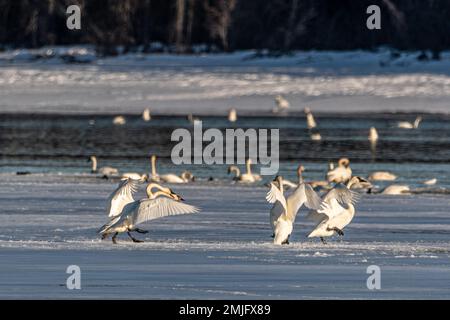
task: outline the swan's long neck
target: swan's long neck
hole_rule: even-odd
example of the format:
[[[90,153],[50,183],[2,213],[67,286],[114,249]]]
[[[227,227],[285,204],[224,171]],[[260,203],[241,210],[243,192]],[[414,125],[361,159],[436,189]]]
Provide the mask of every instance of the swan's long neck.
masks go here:
[[[234,172],[235,174],[236,179],[238,177],[240,177],[240,169],[237,167],[233,166],[231,167],[230,168],[230,172]]]
[[[247,159],[246,166],[247,174],[250,175],[252,175],[251,170],[251,162],[248,160]]]
[[[156,183],[152,183],[147,186],[146,191],[147,195],[149,199],[154,199],[159,196],[162,195],[169,197],[167,188],[165,188]],[[155,188],[160,190],[156,192],[151,191]]]
[[[304,181],[302,174],[302,170],[300,169],[298,169],[297,173],[298,177],[298,181],[299,185],[303,183]]]
[[[156,156],[152,156],[151,159],[151,172],[153,177],[157,176],[156,169]]]
[[[413,125],[415,129],[417,129],[421,121],[421,119],[420,118],[416,118],[416,120],[415,120]]]
[[[92,156],[91,158],[92,166],[91,168],[92,172],[96,172],[97,170],[97,160],[95,156]]]

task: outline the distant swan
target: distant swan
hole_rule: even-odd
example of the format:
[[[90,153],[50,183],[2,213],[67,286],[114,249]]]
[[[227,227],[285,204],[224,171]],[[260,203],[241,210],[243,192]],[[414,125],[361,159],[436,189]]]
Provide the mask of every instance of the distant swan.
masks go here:
[[[410,193],[410,189],[409,186],[405,185],[391,185],[387,187],[381,192],[381,194],[390,195],[403,195],[408,194]]]
[[[122,179],[130,179],[143,182],[148,180],[148,175],[146,174],[141,174],[133,172],[125,172],[127,173],[123,173],[121,176]]]
[[[147,108],[143,111],[142,115],[142,119],[146,122],[150,121],[151,119],[150,109],[148,108]]]
[[[321,134],[318,132],[311,132],[310,135],[311,140],[314,141],[321,141],[322,139]]]
[[[304,112],[306,116],[307,124],[308,129],[312,129],[316,127],[317,125],[315,121],[314,117],[310,109],[305,107]]]
[[[324,237],[329,237],[335,234],[342,236],[344,235],[343,229],[352,221],[355,211],[354,205],[358,199],[358,194],[350,190],[351,186],[351,182],[347,186],[343,184],[338,184],[335,188],[331,190],[324,196],[322,204],[319,210],[310,212],[307,217],[308,219],[317,221],[318,223],[315,228],[308,236],[308,238],[315,237],[320,237],[321,241],[326,244]]]
[[[97,160],[96,156],[91,156],[89,159],[89,160],[92,164],[91,171],[91,173],[97,173],[105,177],[117,176],[119,175],[119,171],[115,168],[106,166],[101,168],[97,169]]]
[[[274,204],[270,211],[270,223],[273,231],[274,243],[278,245],[289,244],[289,238],[293,230],[293,226],[298,211],[302,206],[303,204],[310,209],[319,209],[321,204],[321,199],[314,191],[311,186],[302,182],[293,192],[291,195],[286,198],[283,193],[283,178],[279,175],[274,181],[270,183],[270,189],[265,199],[270,203]],[[277,182],[278,186],[274,183]]]
[[[190,123],[196,125],[194,124],[198,124],[202,122],[201,121],[199,118],[195,117],[191,114],[190,115],[189,113],[187,118]]]
[[[228,120],[231,122],[236,122],[237,120],[237,114],[236,109],[232,108],[233,109],[230,109],[228,116]]]
[[[344,183],[350,180],[352,175],[352,171],[349,165],[350,163],[349,159],[345,158],[341,158],[338,162],[338,167],[335,168],[328,171],[327,176],[327,181],[330,182],[340,183]]]
[[[161,181],[168,183],[187,183],[194,180],[194,177],[191,172],[187,171],[185,171],[179,176],[175,174],[164,174],[159,176]]]
[[[116,116],[115,118],[114,116],[113,123],[115,125],[123,125],[127,122],[126,121],[125,117],[121,116]]]
[[[432,178],[434,179],[427,180],[423,182],[423,184],[428,185],[435,185],[437,183],[437,179],[436,178]]]
[[[286,111],[290,106],[290,105],[289,101],[280,95],[278,95],[275,97],[275,101],[276,107],[272,110],[274,114],[275,113]]]
[[[148,198],[143,199],[129,203],[123,209],[121,213],[99,229],[98,233],[102,235],[102,240],[112,234],[112,239],[113,243],[117,243],[116,238],[119,233],[126,232],[133,242],[144,242],[133,237],[130,233],[134,231],[141,233],[146,233],[135,227],[139,224],[150,220],[161,218],[166,216],[184,214],[189,214],[199,212],[198,208],[187,204],[181,203],[183,199],[168,188],[163,187],[154,183],[148,185],[146,190]],[[151,191],[155,188],[160,189],[155,194]]]
[[[369,131],[369,132],[368,140],[373,144],[374,144],[378,141],[378,137],[379,139],[378,133],[375,127],[371,127]]]
[[[374,181],[392,181],[397,179],[397,177],[395,174],[385,171],[376,171],[378,172],[374,172],[369,175],[368,179]]]
[[[406,121],[398,122],[397,125],[398,128],[407,129],[416,129],[418,128],[421,121],[422,121],[422,117],[420,116],[418,116],[413,123],[411,123]]]
[[[370,192],[371,194],[371,188],[372,190],[373,186],[371,182],[359,176],[353,176],[347,184],[347,187],[350,189],[367,189],[369,194]]]
[[[246,162],[246,169],[247,173],[241,174],[240,169],[236,166],[233,165],[228,168],[228,174],[233,173],[236,175],[233,179],[239,182],[248,183],[253,183],[262,180],[261,176],[257,174],[252,174],[251,170],[251,166],[252,162],[251,159],[247,159]]]

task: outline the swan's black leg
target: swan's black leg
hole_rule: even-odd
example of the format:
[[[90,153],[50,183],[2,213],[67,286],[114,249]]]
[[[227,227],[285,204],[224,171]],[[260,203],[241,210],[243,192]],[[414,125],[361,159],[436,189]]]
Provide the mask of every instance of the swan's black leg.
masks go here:
[[[146,230],[141,229],[137,228],[134,229],[129,231],[135,231],[139,233],[144,234],[148,233],[148,231]]]
[[[334,228],[327,228],[327,231],[335,231],[338,235],[343,236],[344,234],[344,232],[340,229],[336,227],[332,227]]]
[[[320,239],[323,244],[327,244],[327,243],[323,237],[320,237]]]
[[[140,240],[139,240],[135,238],[131,235],[129,231],[127,233],[130,238],[131,238],[133,242],[137,243],[141,243],[144,241]]]
[[[108,234],[106,233],[104,234],[102,234],[101,239],[101,240],[105,240],[103,239],[107,238]]]
[[[118,234],[118,232],[114,233],[114,235],[112,237],[112,242],[115,244],[117,244],[116,238]]]

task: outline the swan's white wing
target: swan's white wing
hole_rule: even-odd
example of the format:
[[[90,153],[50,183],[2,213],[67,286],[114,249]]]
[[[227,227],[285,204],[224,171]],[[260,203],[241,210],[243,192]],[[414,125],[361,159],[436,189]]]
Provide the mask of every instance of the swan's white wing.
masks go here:
[[[106,210],[109,217],[114,217],[120,214],[123,210],[124,206],[134,201],[133,194],[137,191],[139,182],[135,180],[131,179],[128,179],[121,181],[118,187],[109,197],[107,201],[107,208]]]
[[[305,191],[306,199],[305,206],[309,208],[310,209],[316,210],[320,208],[322,201],[322,200],[319,196],[309,184],[305,184]]]
[[[271,182],[271,187],[266,196],[266,200],[270,203],[276,203],[278,200],[284,209],[286,213],[287,211],[287,207],[286,200],[284,196],[280,190],[275,186],[273,182]]]
[[[133,210],[132,216],[133,226],[150,220],[157,219],[162,217],[175,215],[196,213],[200,210],[197,207],[190,205],[164,197],[159,197],[155,199],[145,199],[141,200],[137,206]]]
[[[345,205],[349,203],[354,204],[359,200],[359,194],[355,192],[348,189],[345,185],[340,183],[336,185],[333,189],[328,192],[324,199],[324,201],[330,203],[330,200],[334,199],[340,204]]]

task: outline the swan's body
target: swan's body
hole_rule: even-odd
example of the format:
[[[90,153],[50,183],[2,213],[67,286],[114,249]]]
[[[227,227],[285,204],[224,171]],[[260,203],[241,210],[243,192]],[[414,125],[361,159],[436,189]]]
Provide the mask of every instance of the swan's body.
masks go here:
[[[104,177],[108,177],[107,178],[114,176],[118,176],[120,174],[119,173],[118,169],[111,167],[108,166],[102,167],[98,169],[97,166],[97,160],[96,156],[91,156],[89,160],[92,164],[91,171],[91,173],[97,173]]]
[[[428,185],[435,185],[437,183],[437,179],[435,178],[428,180],[423,182],[423,184]]]
[[[273,110],[273,113],[277,113],[279,112],[286,111],[288,108],[289,110],[290,105],[289,101],[280,95],[278,95],[275,98],[275,102],[276,106]]]
[[[271,182],[269,192],[267,193],[266,200],[270,203],[274,204],[270,211],[270,222],[273,232],[274,240],[274,244],[280,245],[284,244],[288,244],[289,237],[293,230],[293,226],[297,213],[302,206],[303,205],[311,209],[319,210],[321,203],[321,199],[315,192],[310,185],[303,183],[301,176],[298,187],[294,190],[292,194],[286,198],[283,193],[283,180],[280,175],[276,180],[279,183],[277,187],[274,182]]]
[[[330,182],[341,183],[345,183],[350,180],[352,175],[352,171],[350,167],[349,168],[350,161],[346,158],[341,158],[338,163],[338,167],[335,168],[328,171],[327,176],[327,181]]]
[[[378,172],[374,172],[369,175],[368,179],[374,181],[392,181],[396,179],[397,179],[397,177],[396,175],[389,172],[383,171],[376,171]]]
[[[228,120],[231,122],[233,122],[237,121],[237,114],[236,109],[232,108],[229,112],[228,116]]]
[[[150,109],[148,108],[147,108],[143,111],[142,115],[142,119],[146,122],[150,121],[151,119]]]
[[[193,180],[194,177],[193,176],[190,172],[186,171],[185,171],[179,176],[175,174],[167,174],[161,175],[159,176],[161,181],[168,183],[187,183]]]
[[[233,165],[228,168],[228,174],[233,173],[236,175],[233,179],[239,182],[246,183],[253,183],[262,180],[261,176],[257,174],[253,174],[251,171],[251,163],[252,165],[251,159],[247,159],[246,164],[246,170],[247,172],[243,174],[240,173],[240,169],[238,167],[234,166]]]
[[[116,116],[115,118],[114,116],[113,123],[115,125],[123,125],[127,122],[126,121],[125,117],[121,116]]]
[[[329,237],[338,234],[343,236],[343,230],[353,219],[355,212],[354,205],[358,198],[357,194],[349,189],[349,186],[351,188],[352,181],[350,181],[347,186],[343,184],[338,184],[323,197],[323,202],[319,210],[310,212],[307,217],[309,219],[318,222],[315,228],[308,236],[308,238],[315,237],[320,237],[323,243],[325,243],[324,237]]]
[[[108,198],[107,203],[106,213],[108,214],[108,217],[113,218],[121,214],[124,207],[128,204],[135,201],[132,195],[137,191],[138,185],[138,181],[131,179],[123,179],[120,183],[116,190],[114,190]]]
[[[378,141],[378,137],[379,139],[378,133],[375,127],[371,127],[369,131],[369,132],[368,140],[373,144],[374,144]]]
[[[390,195],[403,195],[408,194],[410,193],[410,189],[409,186],[405,185],[391,185],[387,187],[381,192],[381,194]]]
[[[308,129],[312,129],[316,127],[317,125],[315,121],[314,117],[310,109],[305,107],[304,112],[306,116],[307,125]]]
[[[422,121],[422,117],[418,116],[413,123],[405,121],[398,122],[397,125],[398,128],[407,129],[416,129],[418,128],[421,121]]]
[[[168,183],[186,183],[192,181],[194,178],[191,172],[185,171],[179,176],[173,173],[171,173],[160,175],[157,173],[156,166],[156,155],[152,155],[151,158],[151,174],[149,177],[149,181],[157,182],[162,181]]]
[[[368,189],[370,193],[370,191],[373,187],[372,183],[369,181],[361,177],[357,176],[353,176],[347,185],[349,189]]]
[[[194,213],[200,211],[196,207],[179,202],[181,198],[169,189],[154,183],[147,186],[147,194],[148,198],[131,202],[124,207],[121,213],[99,229],[98,233],[102,235],[102,239],[106,238],[108,235],[113,234],[112,241],[116,244],[116,236],[120,233],[127,232],[133,242],[143,242],[132,237],[130,232],[135,231],[145,233],[135,227],[139,224],[151,220],[167,216],[174,215]],[[161,190],[154,193],[151,191],[155,188]]]
[[[322,139],[321,135],[319,134],[321,133],[315,132],[313,133],[311,133],[310,136],[311,140],[314,141],[321,141]]]

